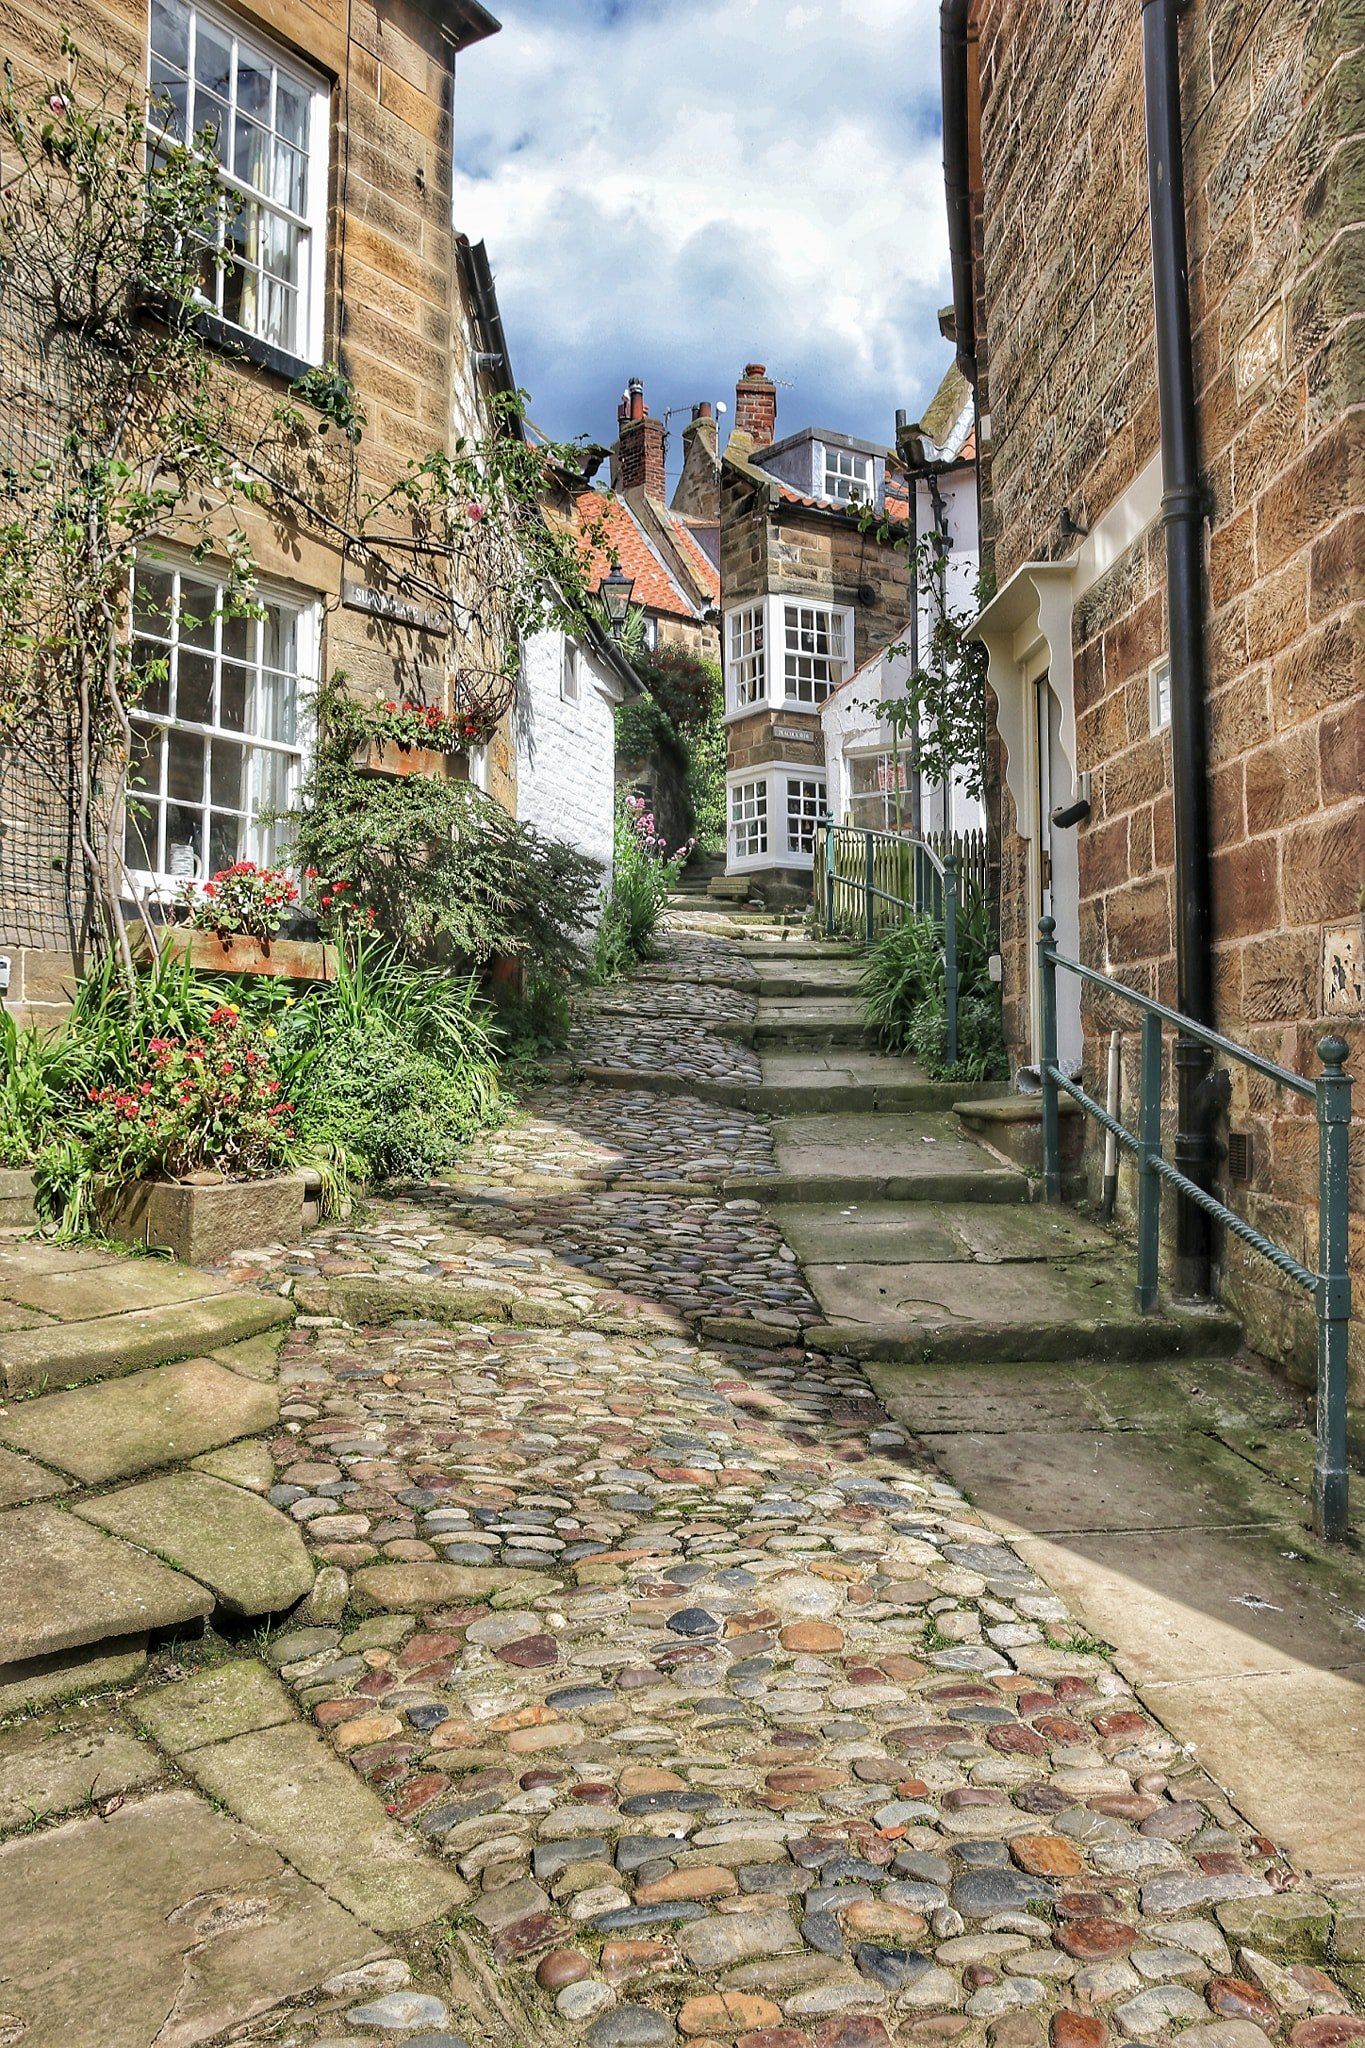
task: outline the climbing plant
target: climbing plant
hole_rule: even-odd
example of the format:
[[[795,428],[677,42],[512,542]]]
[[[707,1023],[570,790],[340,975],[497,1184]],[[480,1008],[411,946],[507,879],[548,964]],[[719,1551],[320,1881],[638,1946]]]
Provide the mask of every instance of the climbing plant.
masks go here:
[[[265,489],[241,464],[242,437],[227,382],[202,333],[200,286],[206,265],[221,260],[203,244],[202,225],[225,201],[207,150],[165,141],[142,98],[86,92],[71,39],[63,38],[64,76],[49,86],[21,93],[7,65],[0,88],[0,139],[10,167],[0,195],[0,270],[8,373],[0,413],[0,740],[45,785],[67,822],[66,915],[74,954],[112,949],[131,978],[132,962],[121,906],[131,892],[122,853],[123,795],[132,743],[130,712],[156,678],[156,664],[138,663],[128,634],[128,611],[133,560],[153,540],[219,559],[228,611],[251,609],[254,563],[233,507]]]
[[[979,580],[973,587],[971,603],[959,607],[949,598],[947,568],[952,545],[937,528],[922,538],[916,552],[916,583],[929,593],[932,621],[920,661],[907,678],[903,692],[877,702],[875,712],[891,729],[897,752],[904,746],[929,784],[956,784],[972,799],[982,797],[985,776],[987,655],[984,646],[969,633],[986,594]],[[888,655],[907,656],[911,649],[904,641],[886,650]]]

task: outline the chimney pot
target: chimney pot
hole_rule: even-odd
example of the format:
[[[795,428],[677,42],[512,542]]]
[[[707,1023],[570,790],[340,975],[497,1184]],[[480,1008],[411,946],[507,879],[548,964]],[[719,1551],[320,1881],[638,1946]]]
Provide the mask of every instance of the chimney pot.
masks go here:
[[[775,384],[768,378],[764,364],[747,364],[745,371],[736,388],[735,432],[748,437],[756,450],[770,445],[775,437],[777,410],[777,394]]]
[[[710,419],[714,415],[711,401],[702,401],[692,407],[692,416],[693,420],[702,419]]]
[[[618,412],[619,429],[612,470],[612,484],[622,492],[640,488],[651,496],[662,500],[665,490],[665,426],[663,421],[652,418],[645,403],[643,379],[632,377]]]

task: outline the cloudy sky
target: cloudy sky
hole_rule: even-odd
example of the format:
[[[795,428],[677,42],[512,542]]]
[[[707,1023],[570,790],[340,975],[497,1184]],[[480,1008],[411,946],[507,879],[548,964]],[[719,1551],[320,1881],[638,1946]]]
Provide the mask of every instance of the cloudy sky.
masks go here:
[[[935,321],[949,288],[940,159],[936,0],[501,0],[502,33],[462,58],[457,107],[460,227],[489,245],[514,366],[539,426],[560,437],[614,438],[616,402],[629,376],[642,375],[653,414],[705,398],[733,403],[733,383],[747,360],[763,360],[779,385],[779,432],[817,423],[888,441],[897,405],[922,411],[950,358]]]

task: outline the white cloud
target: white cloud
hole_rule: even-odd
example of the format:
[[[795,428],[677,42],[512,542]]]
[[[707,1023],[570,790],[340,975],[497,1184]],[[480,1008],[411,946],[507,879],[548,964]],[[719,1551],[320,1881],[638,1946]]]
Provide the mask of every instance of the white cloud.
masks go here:
[[[456,106],[459,225],[488,241],[518,377],[532,389],[535,417],[554,432],[611,435],[615,401],[628,375],[643,375],[652,410],[727,395],[746,359],[763,359],[779,382],[784,425],[815,421],[889,438],[895,406],[922,407],[949,361],[933,320],[948,286],[938,137],[937,0],[508,0],[502,33],[463,58]]]

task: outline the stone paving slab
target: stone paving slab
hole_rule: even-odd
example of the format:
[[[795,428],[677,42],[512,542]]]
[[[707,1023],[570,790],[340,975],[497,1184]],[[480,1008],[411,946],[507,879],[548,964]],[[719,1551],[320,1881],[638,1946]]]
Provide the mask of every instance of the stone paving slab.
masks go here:
[[[0,1384],[12,1393],[64,1387],[210,1351],[288,1321],[293,1312],[285,1301],[222,1289],[208,1299],[177,1300],[86,1320],[0,1333]]]
[[[230,1284],[163,1259],[117,1258],[91,1250],[86,1262],[56,1270],[30,1270],[22,1251],[6,1258],[0,1290],[5,1298],[59,1319],[64,1323],[78,1323],[139,1310],[181,1305],[230,1293]]]
[[[1365,1875],[1365,1658],[1326,1671],[1305,1665],[1235,1676],[1222,1672],[1190,1681],[1145,1683],[1136,1687],[1140,1698],[1177,1739],[1196,1745],[1205,1768],[1220,1782],[1238,1785],[1240,1803],[1251,1821],[1272,1832],[1307,1878],[1317,1884],[1362,1886]],[[1305,1756],[1312,1758],[1312,1772],[1304,1770]],[[1357,1976],[1357,1996],[1365,1988]]]
[[[1039,1204],[922,1203],[874,1201],[838,1204],[786,1203],[771,1206],[775,1223],[805,1266],[981,1261],[985,1263],[1063,1261],[1094,1255],[1112,1259],[1117,1251],[1113,1235],[1065,1211]]]
[[[87,1707],[25,1721],[0,1734],[0,1836],[152,1784],[162,1776],[162,1760],[125,1725],[101,1707]]]
[[[6,1899],[0,1998],[14,2041],[31,2048],[187,2048],[314,1986],[330,1972],[359,1965],[383,1949],[371,1930],[285,1863],[274,1849],[185,1789],[128,1802],[108,1819],[81,1819],[0,1846],[0,1891]]]
[[[791,1184],[797,1200],[837,1201],[845,1190],[847,1199],[1028,1200],[1029,1186],[1025,1174],[1000,1164],[996,1157],[965,1134],[949,1113],[841,1113],[836,1110],[825,1114],[779,1119],[774,1124],[775,1159],[779,1174]]]
[[[0,1420],[0,1442],[38,1458],[88,1484],[99,1484],[163,1467],[274,1427],[280,1405],[275,1387],[257,1384],[208,1359],[194,1359],[141,1371],[102,1385],[46,1395],[13,1406]]]
[[[147,1637],[142,1633],[101,1643],[95,1650],[82,1649],[10,1665],[0,1675],[0,1721],[59,1702],[84,1698],[134,1681],[148,1662]]]
[[[875,1327],[899,1322],[919,1332],[943,1328],[1005,1334],[1017,1326],[1053,1323],[1061,1327],[1102,1322],[1119,1328],[1139,1321],[1133,1306],[1130,1260],[1113,1249],[1085,1260],[976,1262],[968,1254],[955,1260],[906,1258],[895,1261],[805,1262],[806,1277],[828,1321]]]
[[[113,1535],[160,1556],[210,1589],[220,1611],[238,1619],[282,1612],[303,1598],[313,1586],[313,1567],[296,1524],[257,1495],[202,1472],[169,1473],[77,1503],[73,1512]]]
[[[172,1628],[206,1618],[214,1599],[199,1583],[51,1505],[36,1505],[0,1513],[0,1684],[10,1678],[5,1666],[123,1637]]]
[[[35,1461],[0,1448],[0,1509],[59,1495],[68,1489],[69,1482]]]
[[[453,1869],[439,1865],[387,1815],[379,1798],[308,1728],[293,1720],[183,1752],[179,1761],[196,1782],[285,1855],[292,1867],[325,1888],[329,1896],[382,1932],[417,1929],[456,1910],[469,1898],[468,1888]]]
[[[135,1718],[165,1750],[177,1757],[202,1746],[296,1719],[290,1695],[264,1665],[252,1658],[215,1665],[142,1694],[131,1709]]]

